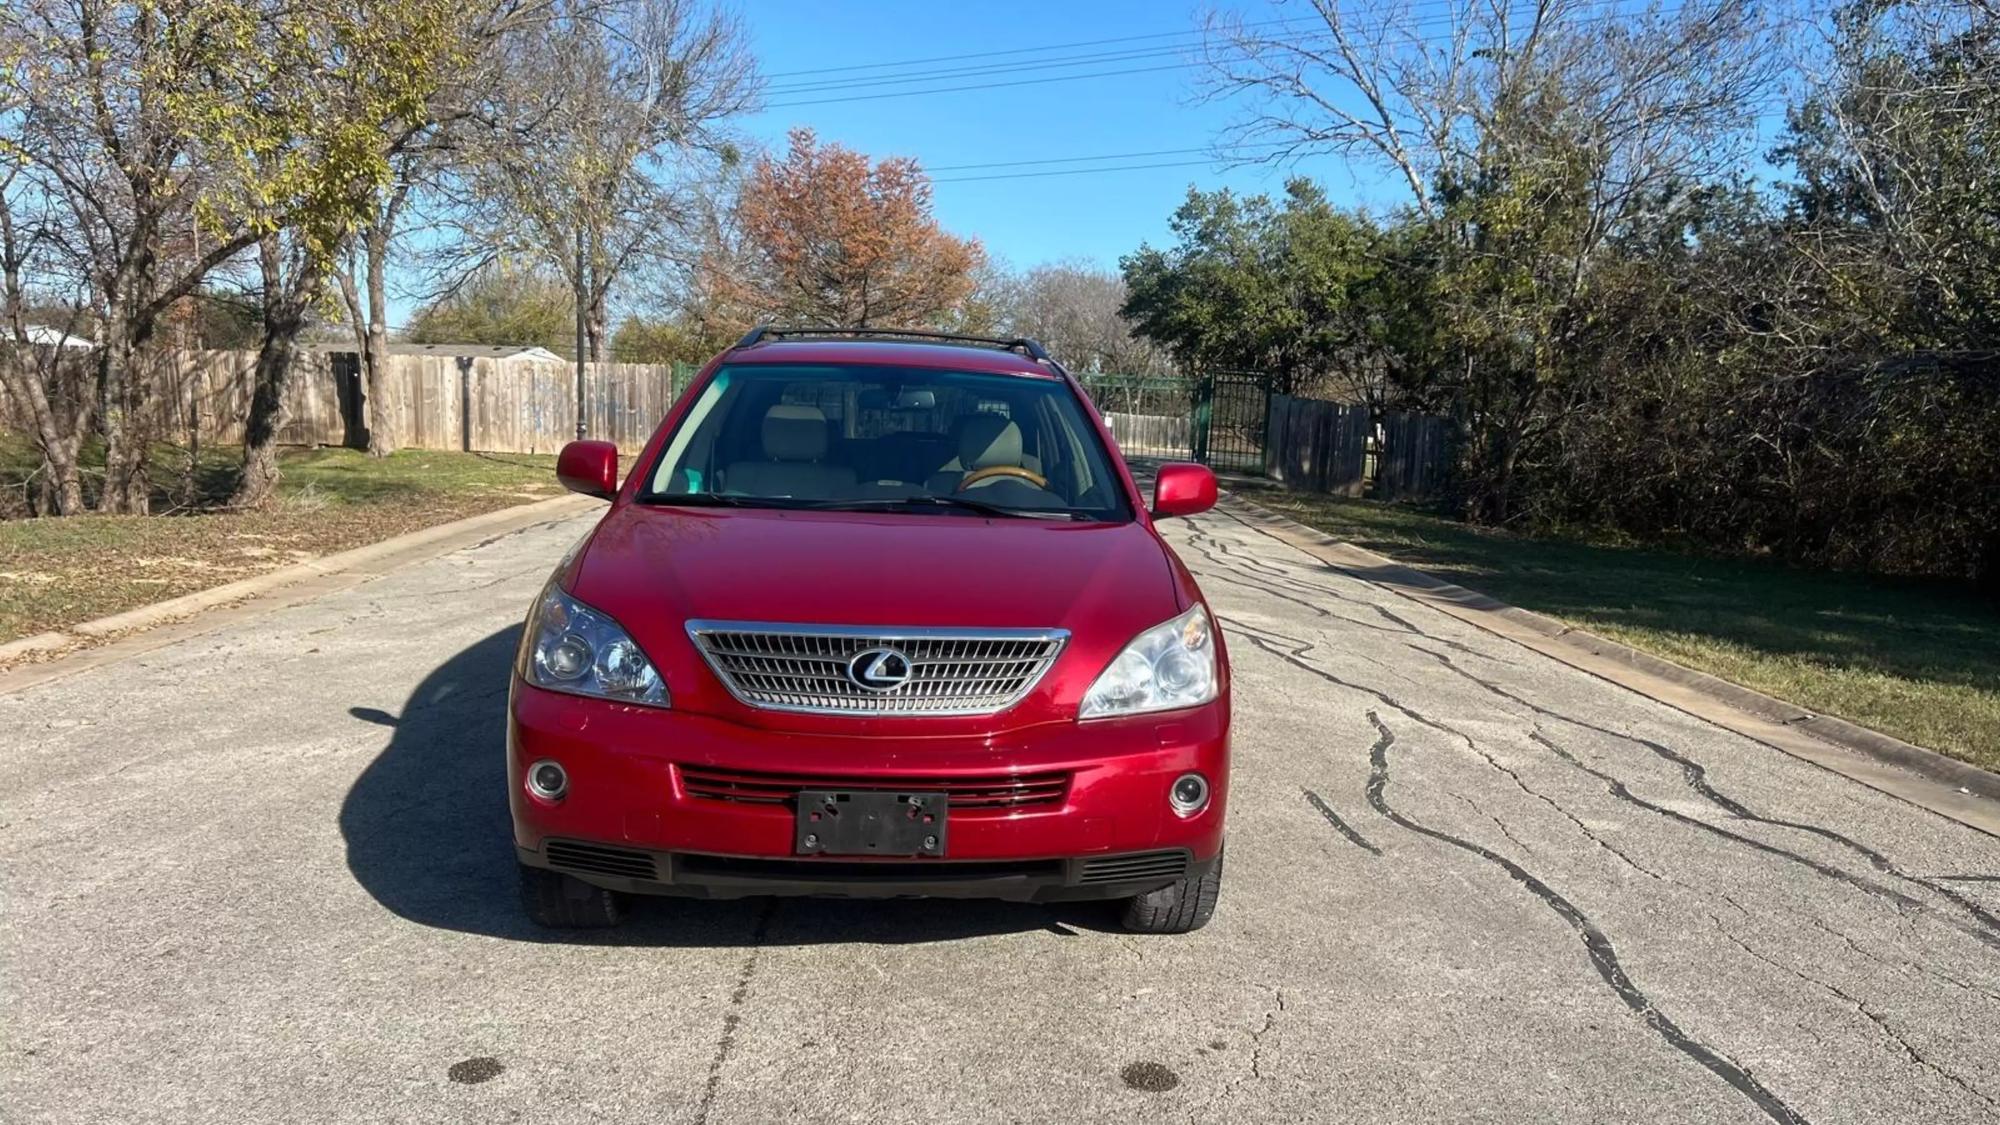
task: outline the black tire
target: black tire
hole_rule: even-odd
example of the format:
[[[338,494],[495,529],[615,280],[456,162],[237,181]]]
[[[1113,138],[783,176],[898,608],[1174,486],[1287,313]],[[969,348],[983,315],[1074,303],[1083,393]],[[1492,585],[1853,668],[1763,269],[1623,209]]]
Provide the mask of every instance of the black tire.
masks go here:
[[[519,868],[522,905],[529,917],[539,925],[552,928],[604,928],[618,925],[625,916],[624,895],[592,885],[571,876],[550,870],[521,864]]]
[[[1130,931],[1149,934],[1183,934],[1201,928],[1212,918],[1219,898],[1224,856],[1219,852],[1214,863],[1198,878],[1184,878],[1162,888],[1127,900],[1122,923]]]

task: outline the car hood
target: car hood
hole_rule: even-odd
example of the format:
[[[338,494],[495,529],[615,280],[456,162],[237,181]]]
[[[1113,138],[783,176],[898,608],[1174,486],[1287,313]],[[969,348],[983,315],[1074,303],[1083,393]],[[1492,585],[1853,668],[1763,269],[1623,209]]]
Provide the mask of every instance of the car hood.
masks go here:
[[[1082,686],[1062,684],[1083,668],[1092,678],[1135,634],[1178,613],[1184,604],[1164,547],[1148,528],[1137,522],[1117,524],[926,514],[680,508],[626,504],[606,515],[570,579],[570,593],[621,622],[666,675],[676,706],[745,715],[708,672],[685,631],[689,620],[893,627],[1058,628],[1072,634],[1063,657],[1044,682],[1050,692],[1081,695]],[[766,712],[756,717],[764,725],[783,724]]]

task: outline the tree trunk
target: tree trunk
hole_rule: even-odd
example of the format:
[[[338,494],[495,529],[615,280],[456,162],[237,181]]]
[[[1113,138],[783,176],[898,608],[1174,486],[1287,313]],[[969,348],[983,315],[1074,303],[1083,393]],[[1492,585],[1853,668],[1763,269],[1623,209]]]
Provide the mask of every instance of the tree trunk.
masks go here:
[[[264,333],[254,370],[252,399],[245,429],[243,473],[230,502],[237,507],[260,507],[273,497],[278,481],[277,438],[284,421],[284,398],[295,364],[298,337],[304,325],[306,307],[324,277],[325,268],[317,257],[293,264],[292,278],[286,280],[282,248],[275,234],[260,241],[259,256],[264,282]]]
[[[79,364],[66,364],[66,348],[35,349],[28,340],[24,311],[26,291],[22,276],[26,255],[14,225],[10,200],[0,194],[0,305],[8,338],[0,347],[0,386],[26,414],[44,464],[38,513],[68,515],[82,511],[83,503],[77,457],[85,411],[58,408]],[[11,174],[0,183],[2,190],[11,184]]]
[[[390,231],[379,226],[369,231],[366,241],[366,269],[368,316],[362,360],[365,375],[368,410],[368,453],[375,457],[386,457],[396,450],[396,424],[398,416],[395,385],[391,377],[386,324],[387,317],[385,272]]]
[[[366,449],[371,457],[385,457],[395,451],[397,414],[393,383],[389,375],[389,357],[386,324],[386,289],[384,273],[388,236],[378,228],[370,228],[364,236],[362,250],[366,289],[366,304],[351,268],[340,271],[340,286],[349,314],[356,346],[365,409]]]
[[[134,388],[144,380],[133,368],[136,353],[122,317],[115,313],[102,328],[98,378],[103,389],[103,415],[101,420],[105,441],[105,477],[96,508],[102,513],[146,515],[150,510],[150,486],[143,419],[133,408],[141,400]]]
[[[587,309],[586,324],[587,355],[590,362],[603,362],[607,338],[607,304],[608,294],[603,288],[594,287]]]

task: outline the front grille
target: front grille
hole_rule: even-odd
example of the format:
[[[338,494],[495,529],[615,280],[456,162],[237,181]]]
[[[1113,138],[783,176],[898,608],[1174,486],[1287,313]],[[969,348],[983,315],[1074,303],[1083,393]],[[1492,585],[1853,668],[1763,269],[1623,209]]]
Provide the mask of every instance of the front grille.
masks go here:
[[[625,849],[567,841],[551,840],[545,844],[545,856],[551,867],[594,874],[616,876],[655,881],[657,874],[652,857],[647,853]]]
[[[1069,635],[1063,630],[1003,630],[883,629],[702,621],[689,621],[688,632],[727,690],[747,705],[769,710],[860,715],[986,715],[1002,710],[1023,698],[1054,663]],[[887,691],[863,687],[848,671],[854,657],[887,648],[907,659],[908,679]]]
[[[973,809],[1016,808],[1062,803],[1071,775],[1065,771],[967,776],[936,776],[854,777],[799,773],[770,773],[683,765],[678,767],[683,788],[689,795],[713,800],[775,804],[791,802],[800,790],[861,790],[946,793],[951,812]]]
[[[1084,860],[1077,881],[1083,885],[1157,880],[1170,881],[1182,877],[1188,868],[1189,854],[1183,849],[1109,856]]]

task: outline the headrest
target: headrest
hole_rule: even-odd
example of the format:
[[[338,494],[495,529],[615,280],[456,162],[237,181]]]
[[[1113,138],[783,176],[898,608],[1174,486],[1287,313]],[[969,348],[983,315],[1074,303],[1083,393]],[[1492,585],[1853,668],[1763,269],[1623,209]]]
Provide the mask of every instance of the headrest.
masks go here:
[[[766,457],[774,461],[807,462],[817,460],[825,454],[828,446],[828,425],[823,411],[818,407],[806,405],[779,404],[768,409],[762,423],[761,440]]]
[[[960,425],[958,456],[962,469],[967,472],[999,465],[1018,466],[1022,464],[1022,438],[1019,426],[1001,415],[981,413],[968,417]]]

